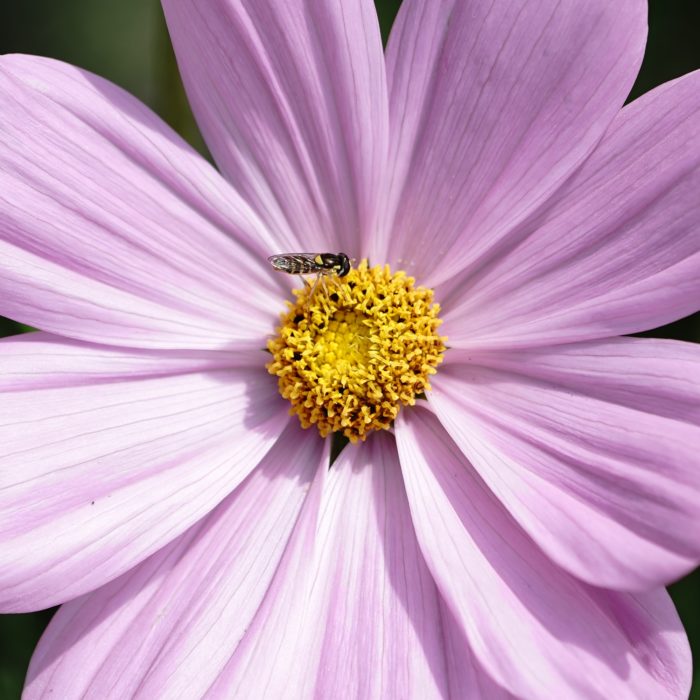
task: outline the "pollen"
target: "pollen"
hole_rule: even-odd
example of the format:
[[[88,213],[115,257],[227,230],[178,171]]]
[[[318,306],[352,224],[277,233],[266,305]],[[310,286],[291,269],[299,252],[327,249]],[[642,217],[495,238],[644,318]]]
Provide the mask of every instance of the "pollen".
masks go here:
[[[304,429],[315,425],[323,437],[333,432],[342,433],[353,442],[365,439],[370,431],[390,428],[401,407],[412,405],[430,389],[429,378],[442,360],[446,338],[439,335],[439,305],[433,302],[433,290],[415,285],[415,280],[400,271],[392,274],[388,265],[371,267],[364,261],[345,276],[323,278],[314,289],[308,287],[294,292],[296,299],[282,315],[278,335],[267,343],[273,359],[267,366],[269,372],[278,377],[279,391],[291,404],[290,413],[297,414]]]

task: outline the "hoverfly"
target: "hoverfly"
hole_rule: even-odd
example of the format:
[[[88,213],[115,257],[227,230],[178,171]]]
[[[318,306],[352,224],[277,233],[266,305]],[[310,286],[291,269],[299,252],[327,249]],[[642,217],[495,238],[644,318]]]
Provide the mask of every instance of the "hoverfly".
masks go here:
[[[334,254],[328,253],[289,253],[269,256],[268,260],[275,270],[298,275],[308,274],[329,275],[335,273],[339,278],[348,274],[351,266],[348,256],[343,253]]]
[[[290,253],[273,255],[267,258],[275,270],[291,274],[297,274],[301,276],[309,274],[317,274],[316,279],[309,293],[309,299],[312,296],[320,279],[322,279],[325,287],[325,277],[332,275],[343,277],[347,275],[351,268],[350,258],[343,252],[335,254],[329,253]],[[310,286],[306,279],[302,277],[305,285]]]

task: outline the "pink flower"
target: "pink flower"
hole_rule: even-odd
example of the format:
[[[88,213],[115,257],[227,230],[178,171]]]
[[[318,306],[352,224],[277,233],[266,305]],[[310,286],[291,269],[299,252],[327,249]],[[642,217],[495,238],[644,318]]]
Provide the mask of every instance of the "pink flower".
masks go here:
[[[700,560],[700,352],[687,343],[619,337],[686,316],[700,307],[700,72],[683,77],[622,108],[642,58],[647,14],[642,0],[559,2],[552,0],[404,0],[384,58],[371,0],[164,0],[165,12],[194,110],[224,179],[135,98],[92,74],[49,59],[6,55],[0,64],[0,313],[43,330],[2,342],[0,599],[4,611],[31,611],[64,602],[34,653],[25,698],[262,698],[684,698],[691,682],[687,639],[663,585],[692,569]],[[337,251],[406,269],[441,300],[449,348],[421,407],[402,409],[393,427],[347,447],[329,470],[329,442],[291,418],[262,353],[289,292],[288,279],[271,271],[265,258],[273,252]]]

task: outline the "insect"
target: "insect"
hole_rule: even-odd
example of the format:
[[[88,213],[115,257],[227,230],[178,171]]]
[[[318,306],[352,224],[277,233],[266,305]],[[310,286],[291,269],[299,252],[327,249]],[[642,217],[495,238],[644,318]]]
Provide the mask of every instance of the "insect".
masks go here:
[[[343,277],[349,273],[351,265],[348,256],[343,253],[334,254],[328,253],[288,253],[269,256],[268,260],[275,270],[298,275],[311,274],[326,275],[335,274],[339,277]]]
[[[343,277],[347,275],[351,268],[350,258],[343,252],[335,254],[329,253],[290,253],[273,255],[267,258],[275,270],[297,275],[316,274],[316,279],[309,293],[309,300],[321,279],[325,290],[325,277],[332,275]],[[305,285],[310,286],[306,279],[302,277]]]

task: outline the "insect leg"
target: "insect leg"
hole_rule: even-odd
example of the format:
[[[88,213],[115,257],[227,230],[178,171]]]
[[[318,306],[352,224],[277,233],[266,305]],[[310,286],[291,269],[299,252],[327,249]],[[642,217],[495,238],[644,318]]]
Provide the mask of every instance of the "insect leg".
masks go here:
[[[323,276],[319,273],[316,277],[307,298],[310,300],[313,296],[316,289],[318,285],[319,281],[322,277]]]

